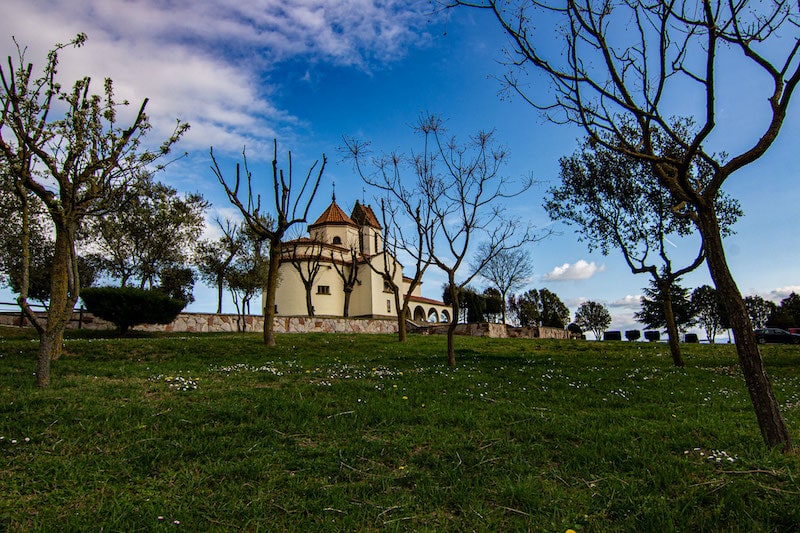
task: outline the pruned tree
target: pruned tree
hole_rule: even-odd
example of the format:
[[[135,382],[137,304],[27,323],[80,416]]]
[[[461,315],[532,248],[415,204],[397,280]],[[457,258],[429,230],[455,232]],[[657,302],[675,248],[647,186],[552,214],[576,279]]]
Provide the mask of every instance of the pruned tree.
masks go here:
[[[226,180],[217,162],[211,148],[212,171],[224,189],[231,203],[239,209],[248,225],[255,234],[269,245],[269,263],[264,310],[264,328],[263,333],[264,343],[268,346],[275,346],[274,326],[275,308],[275,296],[278,280],[278,272],[281,256],[281,243],[286,233],[292,226],[306,222],[309,209],[318,189],[327,161],[325,154],[315,176],[314,172],[320,162],[316,161],[309,169],[298,189],[294,179],[291,151],[288,155],[288,169],[286,173],[278,167],[277,140],[273,144],[272,177],[271,190],[274,210],[271,214],[262,207],[260,194],[254,193],[252,177],[247,165],[246,155],[243,149],[244,177],[246,181],[246,198],[240,198],[240,189],[242,182],[239,163],[236,165],[234,181],[232,187]],[[270,220],[265,219],[266,214],[270,214]]]
[[[393,154],[379,160],[380,180],[374,179],[368,182],[391,192],[404,207],[419,232],[425,247],[426,259],[446,273],[449,286],[452,292],[451,319],[447,332],[449,366],[455,366],[454,335],[458,323],[459,309],[458,289],[466,286],[494,255],[504,250],[515,249],[534,238],[528,228],[520,228],[518,222],[504,218],[502,201],[526,191],[533,184],[529,178],[519,182],[501,174],[507,158],[505,150],[496,143],[493,131],[480,131],[463,144],[448,136],[441,117],[429,113],[420,117],[414,130],[421,138],[422,148],[408,158]],[[468,266],[468,256],[473,253],[472,241],[483,238],[485,242],[484,255]],[[397,170],[402,160],[409,161],[414,170],[412,180],[402,180]],[[358,158],[361,146],[350,142],[350,153]],[[422,212],[422,216],[415,216],[418,207]]]
[[[545,207],[552,219],[575,225],[580,241],[585,242],[590,250],[598,249],[606,256],[612,248],[620,250],[632,274],[648,274],[659,291],[669,342],[670,352],[675,366],[684,366],[670,288],[682,276],[698,268],[705,258],[702,238],[697,242],[694,254],[683,265],[675,265],[669,250],[683,239],[683,252],[694,244],[685,240],[696,233],[691,220],[672,209],[676,203],[671,192],[661,187],[649,164],[630,155],[609,149],[606,145],[589,139],[584,142],[580,150],[571,156],[561,158],[560,186],[549,189]],[[738,202],[721,193],[716,199],[721,231],[727,236],[731,233],[730,228],[741,213]],[[682,147],[659,133],[652,138],[661,151],[678,151]],[[707,166],[695,165],[690,172],[692,179],[703,179],[710,171]],[[691,130],[691,121],[684,120],[674,126],[684,139]]]
[[[591,301],[587,301],[582,303],[576,311],[575,316],[575,324],[582,330],[587,330],[592,331],[598,341],[603,338],[603,332],[608,329],[612,321],[612,318],[607,308],[603,305],[597,302]]]
[[[342,282],[344,296],[343,309],[343,316],[348,318],[352,293],[356,285],[359,281],[359,264],[360,254],[358,242],[348,242],[347,246],[330,250],[329,257],[335,271]]]
[[[592,140],[650,164],[661,186],[673,194],[675,210],[693,221],[701,235],[710,276],[725,303],[736,338],[737,353],[764,443],[788,451],[793,448],[791,436],[779,409],[757,345],[748,313],[725,257],[717,205],[720,190],[730,175],[761,158],[773,146],[787,118],[791,99],[800,81],[800,38],[797,33],[800,17],[796,2],[777,0],[771,2],[674,0],[670,2],[573,0],[559,5],[537,0],[445,0],[446,4],[478,7],[490,12],[510,39],[508,52],[511,69],[505,79],[507,88],[521,96],[555,122],[579,125]],[[726,122],[721,109],[720,80],[744,77],[761,80],[756,90],[762,95],[738,99],[739,113],[728,114],[734,120],[751,109],[762,116],[757,126],[744,129]],[[743,135],[742,149],[726,158],[706,150],[719,130]],[[523,78],[529,71],[550,81],[552,91],[529,94]],[[698,116],[698,125],[687,138],[676,131],[671,115]],[[682,148],[676,152],[662,152],[654,139],[658,134],[670,139]],[[690,170],[699,161],[711,170],[705,179],[695,179]],[[549,24],[535,26],[545,19]]]
[[[432,211],[417,187],[424,181],[420,173],[424,171],[416,158],[394,153],[371,156],[368,145],[351,138],[345,138],[343,151],[353,162],[354,168],[365,183],[379,190],[389,197],[380,199],[380,214],[383,231],[383,248],[374,254],[362,256],[369,269],[381,276],[387,290],[392,293],[398,324],[398,341],[404,343],[407,339],[406,319],[410,316],[410,297],[419,286],[426,271],[431,264],[427,249],[428,240],[435,230]],[[410,258],[412,268],[405,270],[399,260],[399,254]],[[404,274],[409,281],[404,292],[402,279]]]
[[[17,59],[9,57],[6,68],[0,66],[0,152],[8,173],[16,183],[33,193],[43,204],[53,225],[55,237],[49,308],[46,321],[40,321],[27,304],[28,285],[24,281],[17,301],[40,335],[37,367],[37,385],[44,388],[50,384],[50,361],[60,355],[64,330],[80,293],[80,275],[77,266],[76,242],[87,218],[114,211],[134,180],[144,172],[150,172],[155,161],[167,154],[188,127],[179,121],[173,134],[153,151],[142,146],[150,126],[145,110],[148,100],[144,100],[130,123],[123,126],[117,121],[120,104],[115,100],[112,81],[106,78],[101,96],[91,92],[91,78],[78,79],[70,87],[57,80],[58,54],[68,46],[81,46],[87,38],[81,34],[65,45],[57,44],[49,54],[41,73],[35,75],[32,64],[26,62],[25,49],[18,46]],[[23,257],[28,244],[22,242]]]
[[[478,275],[493,285],[498,291],[502,300],[501,313],[501,323],[506,324],[506,303],[509,295],[529,282],[533,272],[533,264],[529,252],[521,248],[509,250],[503,250],[496,254],[478,271]],[[482,256],[486,245],[482,244],[477,251],[477,258]]]
[[[321,269],[323,260],[326,258],[324,246],[322,242],[307,238],[298,238],[287,242],[282,245],[282,261],[288,262],[298,274],[305,290],[305,294],[306,308],[308,316],[315,316],[315,311],[312,298],[312,290],[316,279]]]
[[[229,219],[222,220],[217,217],[216,222],[222,234],[216,241],[204,240],[199,242],[194,253],[194,261],[202,280],[217,287],[217,313],[221,313],[226,275],[231,265],[244,246],[244,238],[241,226]]]

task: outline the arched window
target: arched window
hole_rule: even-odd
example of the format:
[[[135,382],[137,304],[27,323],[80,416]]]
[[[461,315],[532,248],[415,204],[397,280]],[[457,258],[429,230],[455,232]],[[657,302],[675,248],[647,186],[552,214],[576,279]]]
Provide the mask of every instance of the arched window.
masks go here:
[[[338,236],[334,236],[332,242],[333,244],[337,245],[341,245],[342,243],[342,241],[340,237]]]

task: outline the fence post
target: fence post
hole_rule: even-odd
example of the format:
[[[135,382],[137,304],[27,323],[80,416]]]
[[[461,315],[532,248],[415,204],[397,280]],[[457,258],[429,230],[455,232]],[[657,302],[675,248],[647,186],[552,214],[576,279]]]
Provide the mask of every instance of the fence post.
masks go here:
[[[83,320],[84,308],[82,304],[79,310],[79,319],[78,328],[79,330],[82,329]]]

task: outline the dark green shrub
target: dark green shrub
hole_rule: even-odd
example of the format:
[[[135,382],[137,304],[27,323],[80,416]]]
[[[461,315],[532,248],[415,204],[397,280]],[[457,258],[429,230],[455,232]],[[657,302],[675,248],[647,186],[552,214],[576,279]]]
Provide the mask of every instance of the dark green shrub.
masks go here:
[[[603,336],[603,340],[606,341],[620,341],[622,340],[622,336],[620,331],[606,331]]]
[[[113,323],[123,335],[127,332],[129,328],[139,324],[167,324],[173,321],[186,305],[185,301],[174,299],[159,290],[147,290],[125,287],[97,287],[82,290],[81,297],[88,311],[98,317]]]
[[[625,336],[628,341],[635,341],[641,338],[641,334],[640,330],[628,330],[626,331],[625,332]]]
[[[644,338],[651,342],[659,341],[660,339],[660,332],[656,330],[649,330],[644,332]]]

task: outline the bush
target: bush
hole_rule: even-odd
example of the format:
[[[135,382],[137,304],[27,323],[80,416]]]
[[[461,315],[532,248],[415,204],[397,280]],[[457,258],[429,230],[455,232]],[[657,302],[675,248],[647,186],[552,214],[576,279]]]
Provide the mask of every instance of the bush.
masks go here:
[[[660,339],[660,332],[656,330],[649,330],[644,332],[644,338],[651,342],[659,341]]]
[[[622,340],[622,336],[620,331],[606,331],[603,336],[603,340],[606,341],[620,341]]]
[[[628,341],[635,341],[641,338],[641,332],[638,330],[628,330],[626,331],[625,332],[625,336]]]
[[[699,339],[697,334],[695,333],[687,333],[684,338],[684,342],[687,343],[699,343]]]
[[[123,335],[127,332],[129,328],[139,324],[167,324],[173,321],[186,305],[185,301],[174,299],[160,291],[131,288],[107,287],[98,287],[82,289],[81,297],[88,311],[98,317],[113,323]]]

